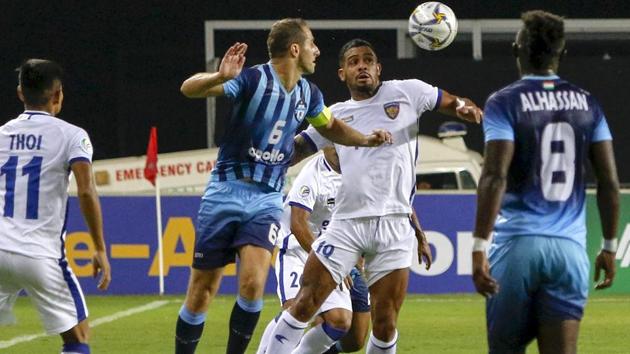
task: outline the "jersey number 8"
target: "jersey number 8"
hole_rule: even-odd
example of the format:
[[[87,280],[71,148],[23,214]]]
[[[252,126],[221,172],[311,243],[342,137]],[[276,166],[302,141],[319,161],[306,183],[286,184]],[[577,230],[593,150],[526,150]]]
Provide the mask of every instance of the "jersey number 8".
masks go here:
[[[549,201],[566,201],[572,193],[575,176],[575,134],[571,125],[565,122],[559,122],[546,125],[542,132],[541,145],[541,156],[542,164],[540,173],[542,192],[545,199]]]

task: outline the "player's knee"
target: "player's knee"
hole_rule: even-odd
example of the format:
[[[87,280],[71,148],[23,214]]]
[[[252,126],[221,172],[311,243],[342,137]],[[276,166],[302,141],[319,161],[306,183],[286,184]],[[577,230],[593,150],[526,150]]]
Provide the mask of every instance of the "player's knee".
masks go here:
[[[239,280],[239,293],[243,298],[250,299],[254,299],[262,297],[264,285],[262,281],[253,276],[249,276],[243,278]]]
[[[383,318],[379,319],[375,319],[373,322],[373,327],[372,331],[377,339],[384,341],[389,341],[393,339],[396,333],[396,321],[392,318]]]
[[[328,325],[339,330],[346,332],[350,330],[352,323],[352,313],[345,310],[336,309],[329,311],[325,314],[325,320]]]

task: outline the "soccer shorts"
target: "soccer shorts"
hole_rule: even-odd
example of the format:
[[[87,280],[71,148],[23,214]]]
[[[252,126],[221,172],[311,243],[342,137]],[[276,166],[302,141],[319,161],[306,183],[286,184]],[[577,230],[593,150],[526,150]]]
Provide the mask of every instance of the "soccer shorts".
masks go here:
[[[232,181],[211,182],[208,186],[202,200],[198,214],[195,249],[193,261],[193,268],[202,269],[212,269],[221,267],[234,262],[237,250],[241,246],[249,244],[264,248],[272,252],[276,242],[280,227],[279,219],[282,213],[282,197],[280,192],[273,191],[261,184],[236,180]]]
[[[349,219],[333,219],[323,234],[314,242],[312,247],[317,257],[329,271],[335,281],[339,284],[350,272],[363,254],[365,258],[365,273],[368,287],[395,270],[411,267],[414,250],[414,244],[415,234],[407,214],[392,214],[387,216]]]
[[[277,292],[282,305],[288,300],[295,298],[300,288],[301,279],[308,254],[299,244],[294,235],[285,237],[278,254],[275,266],[276,278],[278,282]],[[341,308],[350,311],[353,309],[350,292],[343,283],[337,286],[321,306],[317,313],[322,313],[337,308]]]
[[[76,277],[65,260],[60,261],[52,258],[33,258],[22,255],[0,250],[0,293],[9,294],[15,293],[21,289],[25,290],[37,308],[47,334],[59,334],[67,331],[88,317],[88,312],[82,290]]]
[[[573,240],[557,237],[535,236],[517,236],[500,243],[494,243],[489,251],[490,273],[499,283],[500,291],[487,301],[487,324],[490,353],[500,353],[510,351],[521,351],[535,336],[539,325],[547,323],[556,323],[563,320],[578,320],[582,318],[588,292],[589,263],[585,249]]]

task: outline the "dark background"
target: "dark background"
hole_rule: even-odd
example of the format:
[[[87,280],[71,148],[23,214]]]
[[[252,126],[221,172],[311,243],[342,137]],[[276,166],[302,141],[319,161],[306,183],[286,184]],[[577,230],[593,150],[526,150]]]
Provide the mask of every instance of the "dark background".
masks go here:
[[[14,70],[25,58],[36,57],[56,60],[66,69],[64,88],[66,96],[61,117],[86,129],[91,135],[95,149],[95,159],[140,155],[145,152],[150,125],[158,126],[160,153],[206,147],[206,115],[205,100],[188,100],[179,93],[181,82],[191,74],[205,69],[204,38],[204,20],[277,19],[284,17],[302,17],[308,19],[405,19],[420,1],[190,1],[67,1],[0,0],[0,124],[14,117],[23,109],[15,94],[16,76]],[[338,49],[346,40],[359,36],[374,42],[384,66],[383,79],[402,78],[419,78],[459,95],[467,96],[482,105],[489,93],[518,78],[513,59],[510,55],[511,36],[484,37],[484,61],[472,60],[470,40],[462,34],[449,48],[437,53],[420,52],[418,58],[395,61],[395,33],[391,31],[315,31],[316,41],[322,52],[316,75],[308,77],[323,90],[328,104],[347,99],[347,93],[336,77],[336,57]],[[603,105],[613,132],[621,181],[630,183],[630,167],[627,163],[630,149],[630,38],[623,40],[614,39],[580,40],[570,38],[568,55],[561,67],[559,75],[590,90]],[[523,10],[541,8],[571,18],[630,18],[630,5],[622,1],[445,1],[461,19],[490,18],[518,18]],[[247,65],[266,61],[265,31],[222,31],[216,35],[216,52],[221,53],[236,39],[250,43]],[[434,135],[444,118],[429,114],[422,117],[421,133]],[[481,128],[469,125],[468,144],[479,152],[483,146]],[[218,131],[227,111],[226,102],[219,99]]]

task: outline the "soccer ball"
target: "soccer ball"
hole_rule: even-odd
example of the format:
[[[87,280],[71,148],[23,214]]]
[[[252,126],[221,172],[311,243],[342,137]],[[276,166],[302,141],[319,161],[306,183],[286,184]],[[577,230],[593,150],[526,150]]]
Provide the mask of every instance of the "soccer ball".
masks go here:
[[[439,2],[426,2],[418,5],[409,18],[408,25],[408,32],[412,39],[420,48],[431,51],[441,50],[449,45],[453,40],[457,34],[458,26],[457,20],[453,11],[447,6]]]

